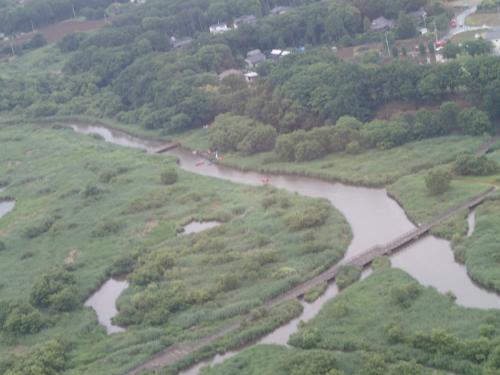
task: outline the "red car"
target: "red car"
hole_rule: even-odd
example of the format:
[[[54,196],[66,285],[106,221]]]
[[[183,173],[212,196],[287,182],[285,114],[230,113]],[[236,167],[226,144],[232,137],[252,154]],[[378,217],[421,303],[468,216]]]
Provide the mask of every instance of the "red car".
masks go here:
[[[452,19],[450,22],[450,27],[454,27],[453,28],[457,26],[457,22],[456,19]]]

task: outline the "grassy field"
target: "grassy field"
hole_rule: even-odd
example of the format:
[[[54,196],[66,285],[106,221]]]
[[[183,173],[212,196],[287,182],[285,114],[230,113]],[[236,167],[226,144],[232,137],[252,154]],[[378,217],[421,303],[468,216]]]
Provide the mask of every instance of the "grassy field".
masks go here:
[[[277,172],[293,173],[348,183],[372,186],[384,186],[391,183],[404,176],[432,168],[434,166],[450,162],[461,152],[475,150],[484,140],[480,137],[447,136],[411,143],[388,150],[370,150],[357,155],[350,155],[341,153],[329,155],[321,159],[309,162],[295,163],[273,162],[272,153],[263,153],[245,157],[235,154],[224,155],[224,164],[246,169],[258,170],[266,173]],[[207,150],[206,136],[200,131],[191,134],[181,140],[182,144],[189,148],[199,150]]]
[[[482,25],[491,26],[500,26],[500,15],[496,12],[492,13],[476,13],[466,18],[466,24],[470,26],[484,26]]]
[[[488,29],[479,29],[481,30],[467,31],[463,32],[454,36],[451,38],[452,42],[457,43],[461,43],[475,39],[475,35],[478,34],[480,35],[488,31],[486,30]]]
[[[17,202],[14,210],[0,220],[0,239],[6,246],[0,253],[0,288],[2,301],[27,300],[38,276],[57,266],[67,266],[76,279],[79,305],[74,311],[61,313],[40,309],[46,327],[37,334],[17,335],[0,331],[0,369],[7,367],[15,354],[27,359],[33,346],[61,336],[70,342],[64,374],[118,374],[174,342],[201,337],[227,322],[260,306],[262,301],[281,292],[316,270],[341,258],[351,238],[349,226],[340,214],[324,201],[310,200],[268,187],[253,188],[186,173],[179,169],[171,158],[115,147],[95,138],[78,135],[67,129],[43,128],[24,124],[0,125],[0,181],[7,186],[0,199],[9,197]],[[127,332],[110,336],[98,325],[93,311],[83,307],[84,299],[106,279],[110,269],[117,272],[126,268],[132,285],[118,301],[120,309],[119,322],[130,326]],[[222,225],[207,232],[186,236],[176,236],[181,227],[193,219],[222,221]],[[178,173],[178,182],[167,186],[160,182],[160,173],[171,168]],[[129,265],[123,269],[123,259]],[[278,320],[273,319],[266,329]]]
[[[292,362],[296,367],[302,366],[302,372],[287,372],[297,374],[326,374],[334,368],[346,374],[444,374],[449,370],[467,374],[480,374],[483,368],[491,366],[487,359],[495,356],[495,348],[498,343],[498,333],[492,327],[500,323],[500,314],[496,311],[484,311],[459,307],[447,297],[438,293],[433,288],[424,288],[404,272],[396,269],[380,269],[366,279],[348,288],[327,304],[313,320],[301,326],[298,333],[294,334],[289,342],[293,347],[288,349],[270,346],[258,346],[246,350],[226,362],[207,371],[202,375],[218,375],[241,374],[249,375],[268,374],[282,374],[286,363]],[[307,372],[307,368],[323,363],[323,367],[315,372]],[[472,355],[467,350],[483,352],[484,357]],[[411,362],[414,358],[420,365]],[[300,357],[300,361],[292,360]]]
[[[38,75],[50,73],[54,74],[58,74],[61,70],[64,64],[65,58],[56,46],[52,45],[48,45],[48,46],[31,51],[22,56],[22,58],[16,58],[9,60],[0,61],[0,78],[8,79],[17,76],[21,76],[26,77],[32,75]]]

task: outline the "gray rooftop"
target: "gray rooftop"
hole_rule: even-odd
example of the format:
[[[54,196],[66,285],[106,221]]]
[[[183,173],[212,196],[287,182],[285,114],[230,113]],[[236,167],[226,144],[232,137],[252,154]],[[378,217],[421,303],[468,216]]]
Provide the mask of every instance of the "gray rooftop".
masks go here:
[[[413,11],[408,13],[409,16],[416,18],[423,18],[427,16],[427,13],[424,8],[420,8],[419,10]]]
[[[384,17],[377,17],[379,18],[374,19],[371,24],[371,29],[373,30],[377,30],[390,29],[394,27],[396,21],[387,19]]]
[[[259,64],[265,61],[266,60],[266,56],[258,49],[250,51],[247,53],[247,57],[245,60],[248,64],[254,66]]]
[[[234,20],[234,24],[236,25],[245,24],[252,24],[256,22],[257,21],[257,17],[254,15],[244,15],[240,17],[239,17]]]
[[[285,13],[291,9],[291,7],[283,6],[277,6],[270,10],[270,14],[273,15],[279,15]]]

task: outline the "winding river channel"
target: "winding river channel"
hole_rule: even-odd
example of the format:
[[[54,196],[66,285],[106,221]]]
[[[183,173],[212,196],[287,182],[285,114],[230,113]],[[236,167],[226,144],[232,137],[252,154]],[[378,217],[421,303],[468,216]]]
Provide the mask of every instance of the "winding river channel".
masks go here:
[[[404,211],[396,202],[388,196],[386,190],[352,186],[324,181],[318,179],[285,175],[265,175],[254,172],[242,172],[232,168],[201,161],[200,157],[182,148],[176,148],[166,153],[179,159],[180,168],[201,175],[213,177],[233,182],[256,186],[261,185],[262,178],[269,178],[270,185],[310,197],[318,197],[328,199],[344,216],[349,223],[353,233],[353,239],[344,257],[352,257],[377,244],[383,244],[415,228],[414,224],[409,220]],[[404,270],[425,286],[432,286],[442,293],[450,291],[456,296],[456,303],[461,306],[480,308],[500,308],[500,297],[496,294],[485,290],[474,283],[468,276],[464,266],[456,262],[449,242],[429,235],[391,256],[392,265]],[[302,315],[264,337],[258,342],[286,345],[290,334],[296,331],[300,320],[306,321],[314,317],[325,303],[335,297],[338,292],[333,282],[322,297],[310,304],[303,302],[304,310]],[[99,134],[105,141],[124,146],[139,148],[151,152],[160,147],[158,143],[135,138],[118,131],[112,130],[100,126],[72,125],[75,131],[85,134]],[[182,375],[194,375],[198,373],[201,366],[219,363],[236,352],[230,352],[186,370]],[[470,226],[468,235],[471,235],[474,228],[474,213],[467,218]],[[363,278],[371,272],[365,270]]]

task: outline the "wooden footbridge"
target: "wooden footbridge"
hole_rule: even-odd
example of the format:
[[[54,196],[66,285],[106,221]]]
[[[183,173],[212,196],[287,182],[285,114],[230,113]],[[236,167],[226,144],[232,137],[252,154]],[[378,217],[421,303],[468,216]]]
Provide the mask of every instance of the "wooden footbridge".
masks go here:
[[[462,203],[452,207],[428,223],[421,225],[385,244],[372,247],[364,251],[358,255],[344,260],[325,271],[297,286],[285,293],[269,301],[265,305],[266,308],[270,308],[283,302],[295,299],[301,297],[310,289],[316,285],[334,280],[341,268],[348,265],[363,268],[371,264],[374,259],[380,256],[389,255],[424,236],[434,227],[440,224],[459,212],[469,210],[482,203],[497,188],[493,187],[480,194]],[[153,371],[168,366],[172,365],[178,361],[212,343],[223,336],[237,330],[243,321],[252,319],[248,316],[247,318],[236,321],[223,327],[211,335],[194,342],[176,344],[166,349],[151,359],[126,373],[126,375],[137,375],[146,370]]]

